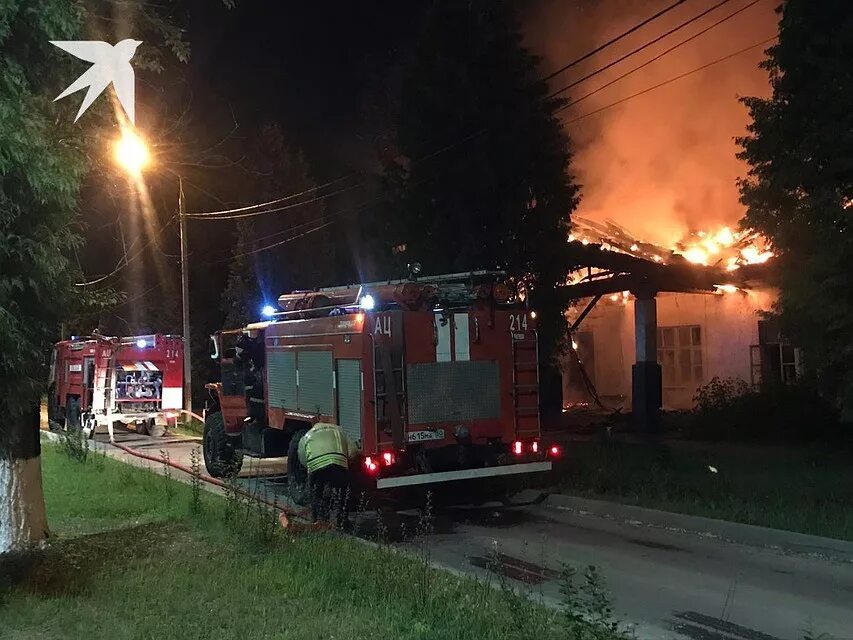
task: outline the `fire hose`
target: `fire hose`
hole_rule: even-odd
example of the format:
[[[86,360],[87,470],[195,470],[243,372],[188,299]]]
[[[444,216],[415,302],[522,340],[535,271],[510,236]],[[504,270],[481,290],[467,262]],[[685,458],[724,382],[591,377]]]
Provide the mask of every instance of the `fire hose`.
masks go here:
[[[139,458],[167,465],[195,477],[207,483],[227,490],[231,490],[247,498],[258,501],[277,510],[279,514],[278,518],[282,528],[295,532],[309,530],[317,530],[325,528],[325,525],[318,523],[303,525],[291,524],[288,516],[311,523],[311,519],[306,509],[291,509],[233,485],[229,485],[220,480],[198,472],[187,466],[172,461],[164,457],[157,457],[143,453],[125,445],[113,441],[109,444],[125,452]]]

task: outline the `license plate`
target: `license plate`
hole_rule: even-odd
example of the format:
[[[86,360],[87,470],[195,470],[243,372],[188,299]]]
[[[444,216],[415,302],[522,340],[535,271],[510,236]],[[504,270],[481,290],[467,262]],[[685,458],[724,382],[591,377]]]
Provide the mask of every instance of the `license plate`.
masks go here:
[[[408,432],[408,442],[418,442],[434,440],[443,440],[445,436],[445,431],[442,429],[438,429],[434,430],[427,430]]]

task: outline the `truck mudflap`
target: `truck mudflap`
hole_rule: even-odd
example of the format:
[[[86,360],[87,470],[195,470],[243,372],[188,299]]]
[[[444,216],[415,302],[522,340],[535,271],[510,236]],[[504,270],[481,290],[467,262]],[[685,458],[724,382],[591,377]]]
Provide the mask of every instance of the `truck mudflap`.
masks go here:
[[[550,471],[552,467],[551,461],[539,461],[535,462],[477,468],[443,472],[416,474],[403,476],[379,478],[376,482],[377,489],[381,489],[408,486],[412,486],[478,478],[493,477]]]

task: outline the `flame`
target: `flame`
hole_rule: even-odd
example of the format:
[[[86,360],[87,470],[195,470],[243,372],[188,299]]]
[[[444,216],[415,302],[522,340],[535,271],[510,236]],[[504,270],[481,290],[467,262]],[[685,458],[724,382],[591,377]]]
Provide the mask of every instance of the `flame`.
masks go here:
[[[737,286],[730,284],[715,284],[714,286],[718,293],[734,293],[740,290]]]
[[[727,225],[697,230],[688,233],[679,239],[674,239],[669,248],[648,243],[632,236],[628,230],[611,221],[599,222],[573,217],[572,222],[572,233],[568,236],[569,242],[579,242],[584,245],[598,244],[601,250],[627,254],[639,258],[665,264],[672,261],[673,256],[678,256],[689,263],[723,269],[732,273],[745,265],[765,263],[775,256],[768,240],[754,231],[733,229]],[[566,284],[575,284],[593,275],[588,269],[571,273]],[[612,301],[617,301],[619,296],[612,296]],[[623,302],[627,302],[627,296],[622,297]],[[727,287],[721,292],[730,292]]]
[[[761,264],[766,262],[774,256],[773,252],[768,250],[762,251],[755,245],[750,245],[740,250],[741,257],[748,264]]]
[[[702,247],[696,246],[688,249],[680,254],[687,260],[692,263],[697,264],[707,265],[708,261],[708,254]]]

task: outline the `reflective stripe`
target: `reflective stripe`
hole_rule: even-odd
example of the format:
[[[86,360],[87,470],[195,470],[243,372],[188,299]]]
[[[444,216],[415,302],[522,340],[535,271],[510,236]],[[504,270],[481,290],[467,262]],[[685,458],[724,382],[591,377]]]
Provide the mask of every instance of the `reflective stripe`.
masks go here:
[[[347,469],[348,465],[346,456],[340,453],[326,453],[307,460],[306,466],[309,473],[313,472],[332,465],[337,465]]]

